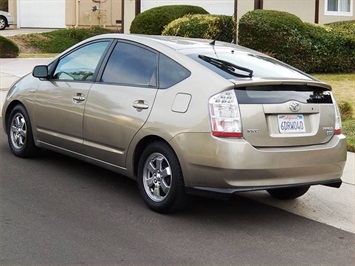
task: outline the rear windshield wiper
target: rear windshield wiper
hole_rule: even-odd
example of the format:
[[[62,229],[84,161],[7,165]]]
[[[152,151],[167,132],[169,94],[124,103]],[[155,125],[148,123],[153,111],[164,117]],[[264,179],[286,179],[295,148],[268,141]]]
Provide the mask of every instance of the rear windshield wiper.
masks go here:
[[[226,61],[210,57],[202,55],[198,55],[199,58],[215,66],[224,71],[237,77],[241,77],[250,78],[253,76],[253,70],[236,65]],[[243,71],[249,73],[246,75],[247,74],[236,73],[236,69],[237,70]]]

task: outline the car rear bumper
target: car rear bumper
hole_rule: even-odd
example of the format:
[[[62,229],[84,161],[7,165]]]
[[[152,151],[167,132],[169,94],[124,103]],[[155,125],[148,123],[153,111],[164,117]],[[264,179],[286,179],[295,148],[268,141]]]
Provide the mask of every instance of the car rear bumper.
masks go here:
[[[336,135],[327,144],[298,147],[272,148],[255,148],[243,139],[227,139],[213,137],[208,133],[185,133],[174,138],[171,143],[178,155],[183,171],[185,183],[187,187],[207,190],[220,189],[231,192],[266,189],[283,186],[289,186],[325,184],[340,182],[346,160],[347,150],[346,139],[344,135]]]

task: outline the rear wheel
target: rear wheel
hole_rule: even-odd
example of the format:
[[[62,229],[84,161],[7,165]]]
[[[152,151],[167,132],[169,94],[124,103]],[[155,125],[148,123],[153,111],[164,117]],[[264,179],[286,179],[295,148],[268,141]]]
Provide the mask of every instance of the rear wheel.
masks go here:
[[[297,187],[281,188],[271,189],[267,190],[268,193],[275,198],[284,200],[288,200],[297,198],[303,195],[309,190],[310,186],[300,186],[302,187]]]
[[[169,145],[162,141],[158,141],[150,144],[143,152],[139,163],[137,180],[140,193],[146,205],[153,210],[160,213],[167,213],[176,211],[182,209],[185,204],[186,197],[185,195],[183,178],[181,168],[177,156]]]
[[[29,117],[25,109],[22,105],[18,105],[13,108],[10,114],[7,127],[8,142],[11,150],[16,156],[25,158],[26,157],[30,157],[36,154],[38,150],[34,143]]]

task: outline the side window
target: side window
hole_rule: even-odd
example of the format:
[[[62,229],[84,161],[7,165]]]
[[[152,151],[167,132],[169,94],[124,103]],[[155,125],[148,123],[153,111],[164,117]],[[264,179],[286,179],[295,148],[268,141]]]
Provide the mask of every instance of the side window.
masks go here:
[[[190,76],[190,72],[182,66],[176,62],[164,55],[160,55],[159,66],[159,88],[163,89],[168,88],[180,82]]]
[[[157,73],[157,54],[140,46],[123,42],[119,42],[114,49],[108,61],[102,76],[102,82],[124,84],[135,86],[149,86],[156,87]]]
[[[93,80],[94,73],[97,66],[104,52],[109,45],[110,41],[102,41],[98,42],[92,43],[80,48],[60,59],[60,60],[55,70],[53,75],[53,79],[60,80],[76,80],[78,81]]]

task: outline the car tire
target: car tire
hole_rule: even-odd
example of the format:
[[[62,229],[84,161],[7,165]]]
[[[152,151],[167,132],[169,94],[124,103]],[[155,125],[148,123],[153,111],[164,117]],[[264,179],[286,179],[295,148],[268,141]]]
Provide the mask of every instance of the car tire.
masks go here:
[[[146,205],[154,211],[161,213],[169,213],[178,211],[183,209],[186,202],[185,187],[181,167],[177,157],[172,148],[166,143],[162,141],[157,141],[150,144],[143,152],[139,162],[137,178],[139,191]]]
[[[281,188],[271,189],[267,190],[268,193],[275,198],[285,200],[289,200],[297,198],[303,195],[309,190],[310,186],[300,186],[302,187],[297,187]]]
[[[5,29],[7,25],[7,21],[5,17],[1,16],[0,17],[0,30],[4,30]]]
[[[8,143],[13,154],[19,157],[25,158],[32,157],[39,151],[34,142],[30,120],[26,110],[23,105],[17,105],[11,110],[7,126]]]

